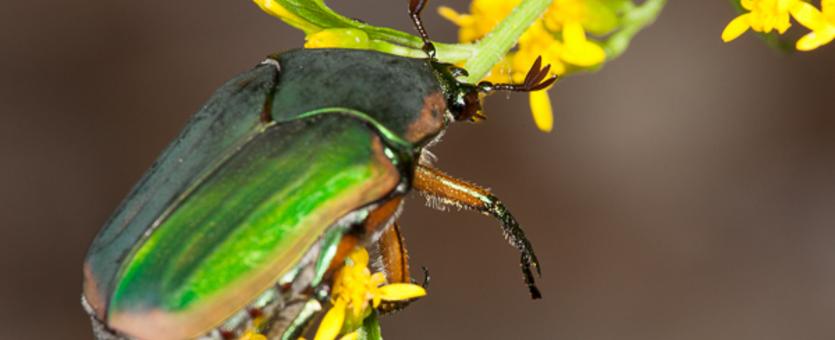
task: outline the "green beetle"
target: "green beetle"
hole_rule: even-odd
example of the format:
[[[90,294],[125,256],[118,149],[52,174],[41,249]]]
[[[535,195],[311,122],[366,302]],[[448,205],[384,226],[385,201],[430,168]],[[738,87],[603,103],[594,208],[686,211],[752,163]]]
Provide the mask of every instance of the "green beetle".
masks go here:
[[[133,189],[93,241],[84,263],[83,301],[99,338],[177,339],[210,336],[221,338],[237,335],[258,316],[276,337],[294,337],[314,313],[328,282],[330,264],[343,261],[336,249],[346,243],[380,247],[389,264],[386,268],[390,281],[409,281],[402,241],[395,221],[405,195],[415,188],[435,203],[473,209],[498,218],[509,242],[520,250],[523,273],[533,298],[539,298],[531,268],[540,270],[535,255],[517,222],[502,204],[486,190],[448,176],[430,166],[425,151],[453,121],[476,120],[481,109],[480,95],[497,90],[534,91],[549,86],[554,80],[537,60],[523,85],[463,84],[455,79],[465,71],[430,59],[411,59],[372,51],[339,49],[305,49],[278,54],[222,85]],[[433,50],[417,18],[423,1],[413,1],[410,10],[431,57]]]

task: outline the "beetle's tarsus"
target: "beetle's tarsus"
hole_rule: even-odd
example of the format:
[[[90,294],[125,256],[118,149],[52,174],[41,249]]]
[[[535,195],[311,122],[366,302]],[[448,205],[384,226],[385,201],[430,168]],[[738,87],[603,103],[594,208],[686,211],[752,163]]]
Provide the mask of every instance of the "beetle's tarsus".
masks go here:
[[[452,177],[436,169],[420,164],[415,171],[414,188],[418,190],[425,195],[432,201],[455,206],[479,211],[495,218],[499,221],[504,235],[508,242],[521,253],[520,263],[524,280],[529,289],[532,298],[537,299],[541,298],[541,294],[535,284],[532,267],[536,270],[537,274],[541,275],[540,265],[532,247],[525,234],[514,217],[501,202],[486,189],[480,187]]]
[[[487,195],[486,213],[499,220],[506,238],[510,244],[519,250],[521,254],[520,263],[524,276],[525,282],[529,289],[533,299],[537,299],[541,298],[541,294],[536,286],[531,268],[533,267],[539,276],[541,276],[540,266],[537,258],[529,241],[518,223],[513,216],[499,200],[495,196]]]

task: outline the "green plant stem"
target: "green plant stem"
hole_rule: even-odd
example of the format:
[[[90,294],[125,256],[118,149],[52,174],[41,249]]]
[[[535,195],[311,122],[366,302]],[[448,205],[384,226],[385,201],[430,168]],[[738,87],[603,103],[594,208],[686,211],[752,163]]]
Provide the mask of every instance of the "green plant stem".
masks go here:
[[[504,57],[517,42],[521,36],[528,28],[532,24],[541,17],[551,4],[552,0],[525,0],[518,6],[484,38],[478,43],[474,54],[466,63],[464,67],[470,74],[464,81],[471,83],[476,83],[486,76],[493,66],[500,62]]]
[[[496,64],[500,62],[531,24],[533,24],[548,8],[553,0],[524,0],[482,40],[474,44],[455,44],[435,43],[437,59],[442,62],[455,63],[466,61],[465,69],[470,73],[466,81],[474,83],[482,79]],[[310,34],[326,29],[335,28],[354,28],[366,32],[371,40],[371,49],[403,56],[423,59],[427,55],[421,50],[422,42],[417,36],[385,27],[377,27],[345,17],[333,11],[321,0],[269,0],[278,2],[292,16],[278,15],[285,22]]]
[[[477,50],[477,46],[473,44],[450,44],[433,42],[436,48],[437,58],[440,62],[455,63],[471,58]],[[421,49],[408,47],[383,40],[371,39],[371,49],[397,55],[413,58],[427,58],[426,52]]]
[[[622,28],[607,39],[603,46],[607,56],[607,61],[611,61],[624,53],[628,47],[630,42],[635,35],[645,27],[653,23],[660,13],[667,0],[648,0],[639,6],[632,5],[622,19]]]

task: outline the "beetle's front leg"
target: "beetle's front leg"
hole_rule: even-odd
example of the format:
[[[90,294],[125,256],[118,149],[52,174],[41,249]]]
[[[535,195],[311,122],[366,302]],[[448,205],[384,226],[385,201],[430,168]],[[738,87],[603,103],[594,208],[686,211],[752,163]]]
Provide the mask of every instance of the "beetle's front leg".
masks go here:
[[[413,187],[425,195],[430,202],[443,205],[449,205],[478,211],[496,218],[501,224],[502,230],[509,243],[521,252],[521,266],[525,281],[530,291],[532,298],[536,299],[541,298],[541,294],[535,284],[531,266],[540,274],[540,267],[533,249],[517,221],[502,203],[486,189],[459,179],[454,178],[437,169],[422,165],[418,165],[415,171]]]

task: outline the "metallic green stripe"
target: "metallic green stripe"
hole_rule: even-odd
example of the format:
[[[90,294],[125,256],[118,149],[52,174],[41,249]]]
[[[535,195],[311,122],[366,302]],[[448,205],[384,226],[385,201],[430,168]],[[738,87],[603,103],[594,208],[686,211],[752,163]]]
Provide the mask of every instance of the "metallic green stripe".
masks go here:
[[[270,129],[247,145],[187,198],[160,226],[125,265],[125,270],[111,301],[111,314],[123,311],[184,311],[213,297],[241,294],[235,301],[242,305],[261,292],[240,292],[230,291],[240,279],[266,271],[276,271],[274,279],[291,268],[266,268],[279,259],[285,259],[284,263],[294,264],[302,254],[298,249],[307,250],[311,244],[299,244],[300,240],[318,238],[340,215],[322,215],[326,206],[337,198],[367,194],[354,192],[362,185],[386,175],[380,168],[371,144],[376,134],[359,121],[347,116],[319,115],[305,120],[285,123]],[[319,220],[318,224],[310,225],[312,220]]]
[[[415,147],[411,143],[405,140],[399,135],[392,131],[390,129],[373,117],[364,112],[342,107],[330,107],[326,108],[320,109],[307,112],[299,116],[298,119],[314,116],[326,113],[342,113],[352,115],[368,122],[373,125],[386,140],[402,150],[411,150]]]

